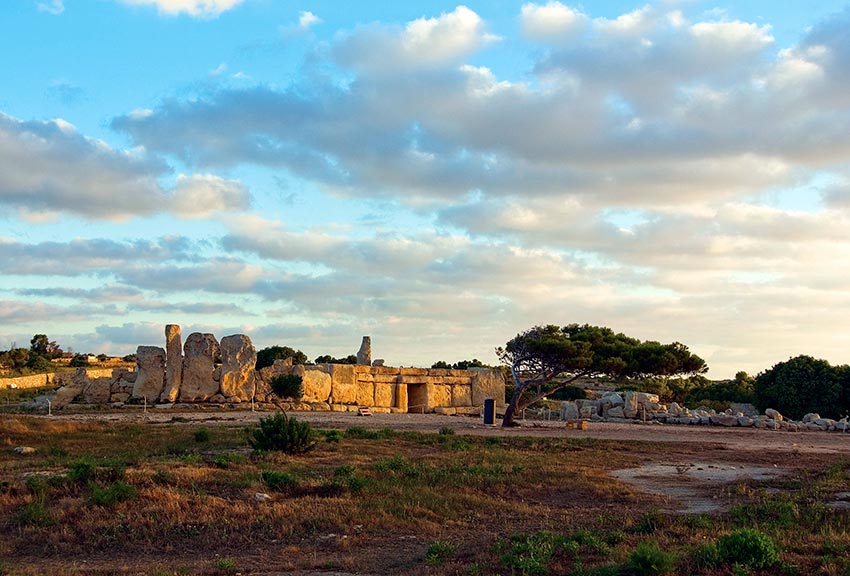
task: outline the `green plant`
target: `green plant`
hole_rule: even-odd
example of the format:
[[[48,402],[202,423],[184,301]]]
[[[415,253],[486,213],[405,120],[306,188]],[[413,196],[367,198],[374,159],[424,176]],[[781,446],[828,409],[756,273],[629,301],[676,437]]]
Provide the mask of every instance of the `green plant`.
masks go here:
[[[285,413],[281,412],[267,418],[261,418],[257,427],[249,430],[248,444],[255,450],[260,452],[267,451],[281,451],[289,455],[305,453],[312,449],[316,444],[314,430],[308,422],[298,422],[295,417],[287,417]]]
[[[779,561],[778,549],[770,537],[758,530],[746,528],[731,533],[720,538],[717,543],[717,549],[721,561],[731,564],[738,564],[749,567],[760,568],[772,566]]]
[[[430,565],[435,566],[443,563],[454,555],[456,551],[456,547],[449,542],[439,540],[433,542],[430,544],[426,553],[426,562]]]
[[[136,494],[135,488],[123,482],[116,482],[105,488],[95,485],[91,485],[91,491],[90,500],[93,504],[101,506],[112,506],[116,504],[133,498]]]
[[[82,459],[71,464],[67,477],[70,482],[80,485],[85,485],[94,479],[96,468],[93,462],[87,459]]]
[[[701,544],[692,550],[690,556],[692,561],[697,568],[710,568],[716,566],[722,562],[719,552],[715,543],[710,541]]]
[[[303,381],[301,376],[293,374],[284,374],[273,377],[270,382],[270,386],[275,394],[281,398],[287,398],[296,400],[300,400],[303,395]]]
[[[448,426],[444,426],[439,429],[439,435],[444,436],[451,436],[455,435],[455,430],[452,428]]]
[[[390,428],[386,428],[378,430],[370,430],[359,426],[355,426],[347,429],[344,435],[348,438],[357,438],[362,439],[377,440],[389,438],[395,435],[395,431]]]
[[[195,442],[200,443],[204,443],[208,442],[211,438],[211,434],[209,430],[205,428],[200,428],[193,433],[193,437]]]
[[[520,574],[531,576],[549,574],[549,565],[556,551],[564,545],[566,540],[563,536],[547,531],[540,531],[533,534],[517,534],[512,536],[510,542],[510,548],[501,558],[502,563],[507,567],[513,570],[517,570]]]
[[[339,430],[327,430],[322,432],[322,433],[327,443],[339,443],[344,437],[344,433]]]
[[[670,573],[673,569],[675,565],[675,555],[661,550],[657,542],[651,541],[644,541],[639,543],[636,549],[630,554],[628,562],[628,568],[630,572],[636,576],[657,576]]]
[[[226,572],[235,572],[236,569],[234,560],[222,558],[216,561],[216,567],[219,571]]]
[[[19,509],[15,517],[16,524],[23,526],[45,527],[53,524],[53,519],[43,502],[37,501],[25,505]]]

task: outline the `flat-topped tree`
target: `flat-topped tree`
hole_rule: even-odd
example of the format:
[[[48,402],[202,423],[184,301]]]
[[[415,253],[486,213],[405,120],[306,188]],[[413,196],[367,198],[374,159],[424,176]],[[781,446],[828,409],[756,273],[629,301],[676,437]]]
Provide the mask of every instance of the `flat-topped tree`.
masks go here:
[[[502,347],[495,349],[499,359],[509,367],[516,387],[503,419],[503,427],[513,426],[516,412],[580,378],[606,376],[624,378],[668,377],[704,373],[709,369],[702,359],[688,351],[682,343],[662,344],[652,341],[643,341],[613,332],[610,328],[587,325],[572,324],[567,326],[537,326],[519,334]]]

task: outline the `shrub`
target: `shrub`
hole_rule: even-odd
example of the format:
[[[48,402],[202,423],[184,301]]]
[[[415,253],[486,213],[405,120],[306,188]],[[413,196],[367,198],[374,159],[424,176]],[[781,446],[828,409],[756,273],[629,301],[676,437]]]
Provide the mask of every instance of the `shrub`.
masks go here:
[[[299,481],[297,477],[293,474],[288,472],[270,471],[263,471],[261,476],[265,484],[272,490],[283,492],[289,492],[298,487]]]
[[[205,443],[209,441],[211,437],[211,434],[209,430],[205,428],[202,428],[195,431],[193,435],[194,441],[198,443]]]
[[[518,534],[511,537],[511,546],[509,551],[502,555],[501,561],[507,567],[524,575],[544,575],[549,573],[549,565],[554,555],[567,541],[563,536],[547,531],[542,531],[532,534]]]
[[[78,354],[73,357],[69,363],[69,367],[85,367],[89,366],[88,356],[86,355]]]
[[[294,374],[277,375],[271,380],[270,385],[274,393],[281,398],[287,398],[299,400],[303,397],[303,384],[302,377]]]
[[[32,502],[21,507],[15,516],[15,521],[18,525],[23,526],[45,527],[51,525],[54,521],[46,507],[42,502]]]
[[[450,435],[455,435],[455,430],[452,428],[448,426],[444,426],[439,429],[439,435],[447,436]]]
[[[123,501],[125,501],[135,497],[136,491],[133,487],[123,482],[116,482],[106,488],[102,488],[96,485],[92,485],[90,500],[93,504],[101,506],[111,506]]]
[[[674,567],[675,563],[675,559],[674,555],[663,551],[655,541],[645,541],[639,543],[636,549],[632,553],[629,558],[628,565],[629,571],[636,576],[658,576],[670,573]]]
[[[576,386],[566,386],[548,395],[547,397],[552,400],[568,401],[572,401],[580,399],[587,399],[587,394],[584,388]]]
[[[448,542],[438,540],[430,544],[426,553],[426,562],[430,565],[434,566],[439,565],[449,559],[455,554],[456,548],[454,545]]]
[[[769,567],[777,563],[779,559],[778,551],[776,546],[769,536],[757,530],[745,528],[731,533],[720,538],[717,544],[718,555],[721,561],[733,564],[738,564],[750,567],[759,568]]]
[[[248,444],[255,450],[260,452],[267,451],[281,451],[287,454],[300,454],[311,450],[315,445],[315,434],[309,422],[298,422],[295,417],[287,417],[285,413],[281,412],[267,418],[261,418],[257,427],[249,430]]]

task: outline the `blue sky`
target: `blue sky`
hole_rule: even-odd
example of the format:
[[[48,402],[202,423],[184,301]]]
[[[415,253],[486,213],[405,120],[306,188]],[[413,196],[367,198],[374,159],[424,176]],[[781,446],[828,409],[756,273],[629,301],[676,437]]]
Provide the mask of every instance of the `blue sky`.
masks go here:
[[[678,1],[638,2],[284,2],[269,0],[13,0],[0,7],[0,350],[42,331],[73,350],[125,354],[139,345],[161,345],[166,322],[218,335],[246,332],[259,347],[282,343],[315,355],[355,353],[362,335],[372,335],[374,354],[397,366],[476,357],[495,363],[494,348],[534,324],[598,323],[643,339],[683,342],[707,360],[714,378],[759,371],[799,353],[847,363],[850,265],[850,9],[845,2]]]

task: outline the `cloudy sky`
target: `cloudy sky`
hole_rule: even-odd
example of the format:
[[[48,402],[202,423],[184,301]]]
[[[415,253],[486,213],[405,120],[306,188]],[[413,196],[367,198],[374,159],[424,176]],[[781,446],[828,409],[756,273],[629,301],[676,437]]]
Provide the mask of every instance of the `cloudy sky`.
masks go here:
[[[397,366],[476,358],[495,364],[494,348],[534,324],[592,323],[644,339],[683,342],[708,361],[713,378],[763,370],[793,355],[808,354],[838,363],[850,362],[850,12],[844,1],[801,2],[668,0],[656,2],[421,2],[229,0],[13,0],[0,3],[0,350],[42,332],[75,351],[127,354],[138,345],[163,345],[163,324],[179,323],[185,332],[247,333],[259,348],[277,343],[302,349],[308,356],[353,354],[363,335],[372,335],[373,355]]]

